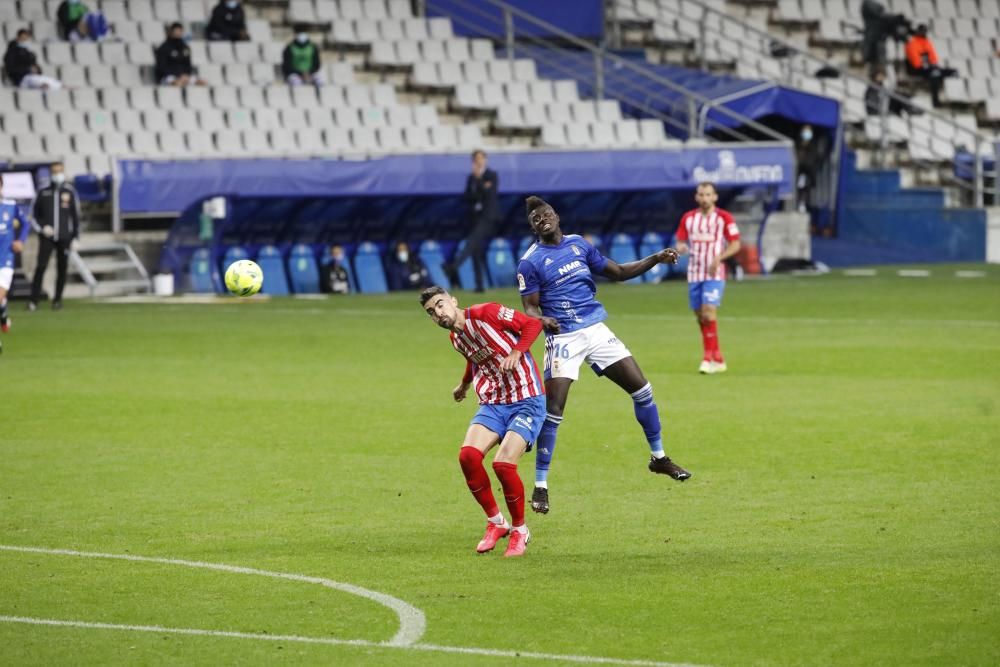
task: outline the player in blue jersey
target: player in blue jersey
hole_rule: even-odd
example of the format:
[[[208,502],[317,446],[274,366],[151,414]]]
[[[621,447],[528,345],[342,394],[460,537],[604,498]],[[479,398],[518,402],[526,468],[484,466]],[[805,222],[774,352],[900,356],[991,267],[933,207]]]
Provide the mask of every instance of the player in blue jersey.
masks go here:
[[[16,203],[12,200],[4,199],[0,195],[0,330],[4,333],[9,331],[11,322],[8,313],[7,295],[12,282],[14,270],[14,254],[23,251],[23,244],[27,237],[29,228]],[[0,194],[2,194],[3,184],[2,174],[0,174]],[[2,351],[2,343],[0,343],[0,351]],[[19,230],[14,229],[19,224]]]
[[[549,505],[547,477],[570,385],[578,378],[580,365],[587,362],[597,375],[607,377],[627,392],[633,400],[635,415],[644,432],[651,451],[649,470],[683,482],[692,475],[664,454],[660,421],[651,386],[627,348],[604,323],[608,313],[595,297],[596,289],[593,274],[599,274],[615,281],[624,281],[641,275],[660,263],[676,263],[678,255],[675,249],[667,248],[637,261],[620,265],[599,253],[594,246],[578,235],[565,235],[560,228],[560,220],[553,208],[539,197],[531,196],[526,203],[529,223],[538,239],[523,256],[518,267],[518,282],[525,314],[542,319],[546,334],[544,369],[547,415],[537,442],[535,487],[532,498],[532,510],[547,514]]]

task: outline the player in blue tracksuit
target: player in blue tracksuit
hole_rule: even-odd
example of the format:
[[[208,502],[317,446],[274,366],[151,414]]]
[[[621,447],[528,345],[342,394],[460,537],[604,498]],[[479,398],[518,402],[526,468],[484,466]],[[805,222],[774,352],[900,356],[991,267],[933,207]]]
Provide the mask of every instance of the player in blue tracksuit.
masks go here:
[[[29,226],[17,205],[14,201],[0,198],[0,329],[4,334],[10,330],[10,319],[8,313],[7,295],[12,282],[14,270],[14,254],[22,251],[29,232]],[[0,193],[2,193],[3,185],[2,173],[0,176]]]
[[[651,387],[628,349],[604,323],[608,313],[597,299],[593,273],[613,280],[624,281],[643,274],[661,262],[676,263],[678,255],[674,249],[667,248],[640,260],[621,265],[603,256],[581,236],[563,234],[558,216],[551,206],[538,197],[528,197],[527,202],[528,221],[538,239],[523,256],[518,267],[518,282],[525,314],[542,319],[546,334],[544,369],[547,404],[547,414],[536,447],[536,480],[532,500],[532,510],[546,514],[549,509],[547,476],[570,385],[578,378],[580,365],[587,362],[598,376],[608,377],[632,397],[636,418],[644,432],[651,451],[649,470],[683,481],[692,476],[664,454],[660,422]]]

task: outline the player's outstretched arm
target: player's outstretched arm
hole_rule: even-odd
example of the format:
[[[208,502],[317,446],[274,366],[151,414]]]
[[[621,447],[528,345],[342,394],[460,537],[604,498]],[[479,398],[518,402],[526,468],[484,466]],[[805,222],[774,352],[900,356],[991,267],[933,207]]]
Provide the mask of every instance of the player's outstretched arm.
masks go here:
[[[637,261],[621,264],[609,259],[601,275],[615,281],[625,281],[643,274],[658,264],[663,263],[675,264],[679,256],[678,251],[672,248],[666,248]]]
[[[543,315],[540,306],[540,292],[535,292],[530,294],[522,295],[522,304],[525,314],[541,321],[544,331],[554,334],[559,333],[561,328],[557,320],[554,318]]]

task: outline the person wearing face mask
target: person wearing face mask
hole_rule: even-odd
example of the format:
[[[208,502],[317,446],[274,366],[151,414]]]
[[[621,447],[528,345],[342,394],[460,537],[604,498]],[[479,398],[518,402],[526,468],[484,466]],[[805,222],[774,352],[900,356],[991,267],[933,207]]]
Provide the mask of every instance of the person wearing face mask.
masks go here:
[[[64,39],[73,42],[87,40],[100,41],[108,35],[109,27],[106,18],[99,12],[94,12],[81,0],[64,0],[58,7],[56,16],[58,24],[59,35]]]
[[[172,23],[167,32],[167,39],[155,50],[155,77],[160,84],[182,87],[192,84],[205,85],[205,81],[194,76],[194,68],[191,61],[191,51],[187,43],[184,39],[184,29],[181,23]]]
[[[429,279],[428,272],[422,261],[415,254],[411,252],[406,242],[398,242],[394,254],[387,262],[387,275],[389,289],[393,291],[418,289],[429,286]]]
[[[77,248],[80,228],[80,216],[79,201],[76,191],[67,181],[62,162],[56,162],[51,167],[51,183],[38,192],[33,211],[34,222],[40,227],[40,241],[37,261],[28,309],[34,311],[40,299],[42,280],[52,253],[56,251],[57,271],[57,280],[52,302],[53,311],[62,308],[62,295],[66,280],[69,254]]]
[[[246,21],[244,9],[238,0],[221,0],[214,8],[209,22],[206,28],[206,34],[209,40],[222,41],[245,41],[249,39],[246,26]]]
[[[305,84],[311,84],[317,86],[322,86],[324,81],[321,69],[320,50],[310,39],[305,26],[301,25],[295,25],[295,38],[286,47],[283,53],[282,72],[287,82],[294,86]]]
[[[35,54],[30,48],[32,33],[26,29],[20,29],[17,34],[16,39],[10,42],[4,57],[4,65],[7,75],[15,86],[23,88],[34,88],[46,90],[55,90],[62,87],[61,82],[56,78],[43,75]]]
[[[331,247],[330,255],[321,273],[322,291],[335,294],[347,294],[351,292],[346,254],[343,247],[338,244]]]

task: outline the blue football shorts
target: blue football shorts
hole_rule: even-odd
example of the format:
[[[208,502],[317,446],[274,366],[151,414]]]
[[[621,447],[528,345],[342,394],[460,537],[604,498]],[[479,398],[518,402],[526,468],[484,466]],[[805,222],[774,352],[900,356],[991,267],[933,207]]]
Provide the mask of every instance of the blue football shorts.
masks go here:
[[[512,431],[520,435],[529,444],[526,451],[530,451],[540,432],[546,415],[546,401],[544,395],[529,398],[510,404],[481,404],[476,414],[471,421],[472,424],[480,424],[498,435],[502,439],[508,431]]]
[[[720,307],[725,287],[725,281],[721,280],[709,280],[689,283],[689,303],[692,310],[696,310],[705,304],[711,305],[716,307]]]

